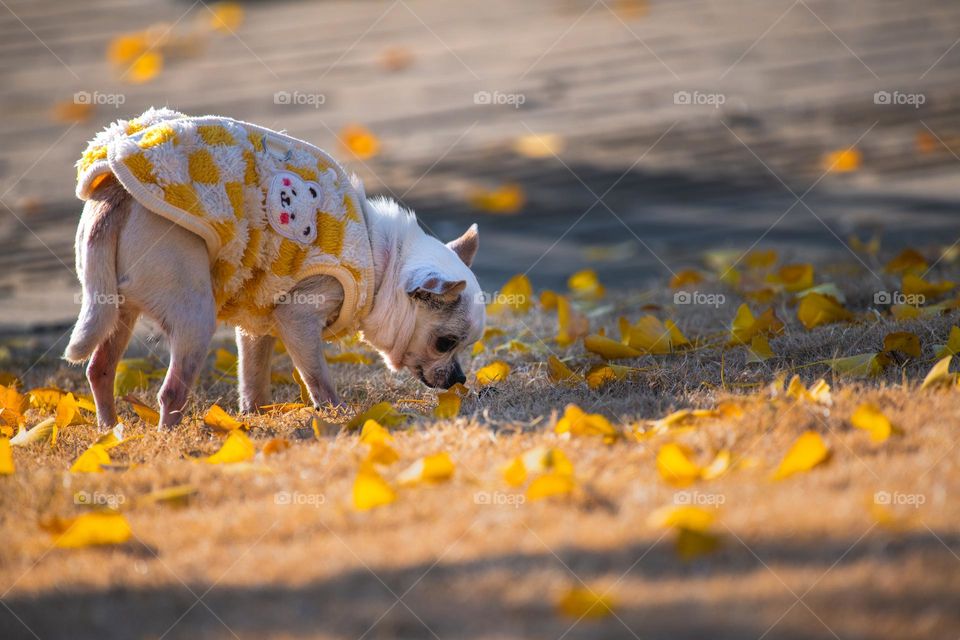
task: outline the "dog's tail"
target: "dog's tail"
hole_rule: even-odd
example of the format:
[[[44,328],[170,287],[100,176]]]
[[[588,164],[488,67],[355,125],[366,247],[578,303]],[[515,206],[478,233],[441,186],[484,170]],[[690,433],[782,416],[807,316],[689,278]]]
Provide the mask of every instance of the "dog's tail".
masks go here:
[[[86,204],[76,239],[76,264],[82,287],[81,311],[64,354],[66,360],[76,363],[86,360],[101,343],[114,331],[119,315],[119,307],[122,301],[117,291],[116,263],[119,234],[129,210],[130,196],[116,180],[109,176],[96,190]]]

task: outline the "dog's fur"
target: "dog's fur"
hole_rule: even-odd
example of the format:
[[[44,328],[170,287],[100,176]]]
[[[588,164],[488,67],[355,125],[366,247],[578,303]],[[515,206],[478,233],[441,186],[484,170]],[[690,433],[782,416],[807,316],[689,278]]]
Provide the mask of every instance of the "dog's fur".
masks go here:
[[[71,362],[89,361],[87,372],[101,427],[112,427],[117,421],[113,390],[116,368],[141,312],[157,321],[170,341],[170,365],[158,397],[161,410],[160,427],[172,427],[179,422],[191,388],[205,359],[216,322],[208,255],[203,239],[139,205],[113,177],[106,178],[87,202],[76,235],[76,263],[83,290],[83,304],[64,357]],[[363,206],[372,248],[375,276],[373,305],[359,323],[363,339],[379,351],[391,370],[408,369],[428,386],[446,388],[466,380],[456,356],[481,337],[485,318],[481,291],[470,267],[479,245],[476,224],[461,237],[445,245],[422,231],[414,215],[390,199],[367,199],[359,180],[353,180]],[[275,332],[283,341],[316,406],[340,402],[323,353],[321,332],[339,313],[343,297],[342,286],[331,276],[315,276],[301,281],[271,313]],[[237,328],[240,411],[249,413],[270,402],[270,362],[276,337],[251,335]]]

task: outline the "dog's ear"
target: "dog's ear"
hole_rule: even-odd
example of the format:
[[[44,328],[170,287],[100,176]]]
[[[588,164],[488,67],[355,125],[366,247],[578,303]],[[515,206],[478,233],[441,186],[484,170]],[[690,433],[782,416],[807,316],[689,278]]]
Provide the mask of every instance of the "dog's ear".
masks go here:
[[[465,264],[470,267],[477,252],[479,243],[478,226],[474,222],[463,235],[456,239],[447,243],[447,246],[456,253]]]
[[[431,299],[446,302],[453,302],[466,287],[466,280],[450,280],[435,272],[419,271],[412,275],[407,284],[406,289],[409,296],[419,299]]]

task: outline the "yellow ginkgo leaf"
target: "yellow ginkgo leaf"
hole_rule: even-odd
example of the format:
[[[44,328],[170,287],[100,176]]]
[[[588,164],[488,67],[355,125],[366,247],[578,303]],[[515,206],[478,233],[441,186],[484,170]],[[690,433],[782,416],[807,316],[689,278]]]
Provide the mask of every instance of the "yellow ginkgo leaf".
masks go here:
[[[255,445],[243,431],[238,428],[229,432],[228,436],[219,450],[215,453],[204,460],[210,464],[227,464],[245,462],[251,461],[255,457],[256,451]]]
[[[598,365],[591,368],[586,375],[585,378],[590,389],[595,390],[600,388],[613,381],[625,379],[630,369],[626,367],[620,367],[616,365]]]
[[[848,148],[830,152],[824,155],[821,162],[821,167],[824,172],[843,173],[853,172],[860,168],[862,161],[862,155],[860,151],[854,148]]]
[[[584,377],[576,373],[554,355],[550,355],[547,360],[548,370],[548,377],[553,383],[576,384],[584,382]]]
[[[665,354],[670,353],[672,345],[674,332],[653,315],[647,315],[640,318],[634,325],[630,325],[627,331],[627,343],[631,348],[652,354]]]
[[[476,356],[482,353],[486,350],[486,346],[482,340],[477,340],[479,341],[475,342],[471,350],[471,355],[475,357]]]
[[[896,351],[908,356],[916,358],[921,356],[921,346],[920,339],[916,334],[909,332],[891,332],[884,337],[883,344],[883,352],[890,352]]]
[[[948,344],[935,347],[935,354],[937,358],[942,358],[949,355],[956,355],[960,354],[960,327],[955,325],[951,327],[947,343]]]
[[[151,81],[162,71],[163,65],[163,57],[159,52],[152,50],[148,50],[143,52],[135,58],[129,66],[124,76],[129,82],[136,84],[143,84]]]
[[[526,199],[523,188],[518,184],[508,183],[493,189],[474,189],[469,198],[470,205],[475,208],[489,213],[500,214],[514,214],[519,212],[525,203]]]
[[[14,446],[22,446],[36,442],[47,440],[51,437],[56,426],[54,417],[49,417],[28,430],[22,427],[18,433],[10,440],[10,444]]]
[[[121,544],[128,541],[132,535],[130,525],[123,514],[107,511],[84,514],[74,518],[62,520],[58,519],[43,526],[54,536],[54,546],[61,548],[80,548],[89,546]]]
[[[531,501],[554,497],[569,495],[576,488],[576,483],[572,476],[564,473],[554,472],[550,472],[536,478],[531,482],[526,491],[526,498]]]
[[[854,319],[854,315],[843,307],[834,297],[817,293],[810,293],[801,299],[797,308],[797,318],[808,330],[821,325],[843,321],[850,321]]]
[[[442,419],[451,419],[455,417],[459,414],[461,403],[461,396],[455,391],[445,391],[437,394],[438,404],[434,411],[435,417]]]
[[[476,372],[477,383],[482,386],[488,386],[505,380],[511,371],[510,366],[503,361],[497,360],[482,368]]]
[[[218,2],[209,6],[209,10],[211,14],[209,23],[212,28],[227,33],[232,33],[240,27],[244,20],[244,9],[239,3],[233,2]]]
[[[122,397],[134,391],[143,390],[147,389],[150,383],[149,375],[155,370],[151,362],[144,359],[125,359],[118,362],[114,386],[114,395]]]
[[[503,470],[505,480],[512,486],[521,486],[527,479],[529,474],[538,474],[547,472],[562,475],[573,476],[573,465],[562,450],[554,448],[547,449],[539,447],[527,452],[521,456],[513,459]]]
[[[142,496],[137,499],[137,506],[143,506],[158,503],[164,503],[175,506],[185,506],[189,503],[189,498],[199,492],[196,486],[189,484],[180,484],[171,486],[156,490]]]
[[[697,284],[703,281],[703,277],[698,271],[691,269],[686,269],[674,274],[671,278],[669,284],[672,289],[679,289],[691,285]]]
[[[950,291],[955,287],[955,283],[951,281],[944,281],[937,283],[925,280],[919,276],[911,273],[907,273],[903,277],[901,288],[904,295],[909,296],[922,296],[923,300],[936,298]]]
[[[115,65],[127,65],[143,53],[148,48],[149,43],[145,33],[141,32],[122,34],[112,39],[108,45],[107,54],[108,60]]]
[[[379,153],[380,147],[380,141],[370,130],[363,126],[358,124],[348,124],[341,131],[339,137],[344,148],[360,160],[365,160],[375,156]]]
[[[455,465],[448,453],[442,452],[420,458],[397,476],[397,482],[402,486],[409,486],[421,483],[437,483],[447,481],[454,475]]]
[[[756,335],[751,339],[750,346],[747,351],[745,362],[749,364],[763,361],[773,357],[774,354],[769,344],[768,338],[764,335]]]
[[[949,372],[952,356],[948,355],[937,361],[926,375],[920,389],[941,388],[955,386],[957,382],[957,374]]]
[[[664,324],[669,332],[672,350],[673,349],[683,348],[691,346],[689,339],[682,333],[674,321],[670,319],[665,319]]]
[[[875,377],[881,374],[890,362],[889,357],[882,353],[865,353],[851,356],[829,359],[823,362],[829,365],[833,371],[845,376],[854,377]]]
[[[577,620],[586,619],[601,619],[609,616],[613,613],[614,605],[612,599],[587,587],[579,586],[570,589],[562,595],[557,604],[558,611],[566,616]]]
[[[289,440],[285,438],[272,438],[263,447],[262,451],[265,456],[275,455],[284,451],[290,448],[291,444]]]
[[[395,441],[393,435],[385,428],[376,421],[372,419],[367,419],[363,425],[359,438],[360,442],[368,445],[385,444]]]
[[[325,358],[328,363],[356,364],[365,365],[369,365],[373,363],[373,360],[370,355],[358,352],[342,352],[337,354],[326,355]]]
[[[204,416],[204,424],[209,427],[218,431],[229,432],[238,429],[246,429],[247,425],[235,419],[225,412],[218,404],[214,404]]]
[[[551,133],[544,133],[540,134],[532,134],[521,136],[514,141],[513,148],[516,153],[525,157],[535,159],[552,157],[561,153],[565,145],[563,137],[557,134]]]
[[[776,335],[782,333],[784,329],[784,325],[774,313],[773,308],[769,308],[756,318],[746,304],[741,304],[731,326],[731,344],[749,344],[755,335]]]
[[[620,431],[611,424],[608,419],[599,414],[588,414],[584,412],[575,404],[567,404],[564,415],[557,423],[554,430],[558,434],[568,433],[573,436],[601,436],[607,444],[617,440],[621,435]]]
[[[605,293],[605,289],[599,281],[598,277],[595,271],[591,269],[587,269],[576,272],[568,280],[568,286],[571,292],[578,296],[593,299],[598,299],[603,297]]]
[[[886,271],[890,273],[901,274],[923,272],[928,268],[928,264],[925,258],[917,251],[908,247],[887,263],[885,267]]]
[[[11,444],[9,438],[5,437],[0,437],[0,475],[12,475],[15,471],[15,467]]]
[[[493,299],[487,306],[487,313],[491,315],[497,315],[508,311],[517,314],[525,314],[530,310],[533,300],[533,289],[529,278],[523,274],[519,274],[512,277],[493,295]],[[486,340],[494,336],[489,336],[485,333],[482,339]]]
[[[557,296],[557,303],[558,331],[556,338],[558,345],[562,347],[568,346],[589,332],[589,322],[586,317],[574,309],[569,300],[566,296]]]
[[[772,249],[763,250],[757,249],[749,252],[745,257],[743,261],[747,268],[755,270],[765,269],[774,265],[778,258],[777,252]]]
[[[365,411],[357,415],[347,423],[346,429],[351,430],[359,429],[369,420],[373,420],[384,426],[389,428],[398,427],[402,425],[407,421],[409,417],[397,411],[390,402],[385,401],[373,405]]]
[[[690,451],[676,443],[669,443],[664,445],[659,449],[656,462],[659,474],[664,481],[674,486],[680,487],[687,486],[700,478],[701,468],[689,458]]]
[[[80,424],[84,422],[84,418],[80,415],[78,405],[76,400],[72,393],[68,393],[62,396],[58,403],[55,415],[55,422],[57,429],[62,429],[75,424]]]
[[[540,292],[539,302],[543,310],[548,311],[554,310],[557,308],[558,298],[558,294],[554,291],[547,289]]]
[[[390,504],[396,500],[397,496],[396,492],[371,465],[363,464],[359,470],[353,486],[353,502],[355,510],[364,511]]]
[[[524,461],[522,457],[513,458],[504,468],[503,473],[505,481],[510,485],[516,487],[520,486],[525,483],[528,475]]]
[[[730,469],[731,463],[731,453],[727,450],[722,450],[717,453],[712,462],[705,467],[701,468],[701,478],[705,480],[712,480],[720,477],[726,473]]]
[[[685,529],[695,531],[707,531],[715,521],[717,514],[716,510],[708,510],[701,507],[689,505],[668,505],[659,508],[650,514],[647,520],[648,525],[660,528],[670,528]]]
[[[886,441],[896,430],[894,426],[878,407],[870,403],[863,403],[857,407],[850,419],[852,425],[856,428],[867,431],[870,435],[871,440],[878,443]]]
[[[93,444],[80,455],[70,468],[70,473],[100,473],[104,471],[102,465],[109,465],[111,461],[110,457],[105,447],[100,444]]]
[[[773,479],[778,480],[786,478],[797,473],[806,472],[825,461],[829,456],[829,449],[819,434],[814,431],[807,431],[796,440],[788,451],[773,475]]]
[[[158,411],[149,406],[141,400],[131,394],[124,397],[138,417],[146,423],[155,426],[159,424],[160,415]]]
[[[584,347],[590,352],[595,353],[608,360],[637,358],[644,354],[640,351],[630,346],[609,338],[597,335],[591,335],[584,338]]]
[[[828,406],[832,405],[832,398],[830,386],[825,380],[819,379],[808,389],[804,386],[799,375],[794,375],[787,386],[786,395],[799,401],[803,401]]]
[[[799,264],[786,265],[780,268],[776,273],[768,275],[766,281],[783,286],[788,292],[798,292],[812,287],[814,283],[814,269],[812,264],[807,263]]]

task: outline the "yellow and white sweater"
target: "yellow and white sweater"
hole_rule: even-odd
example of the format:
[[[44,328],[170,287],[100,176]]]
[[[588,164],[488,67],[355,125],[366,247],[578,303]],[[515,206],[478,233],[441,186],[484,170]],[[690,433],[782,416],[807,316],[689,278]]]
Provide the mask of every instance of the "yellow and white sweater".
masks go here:
[[[344,298],[340,314],[324,331],[329,339],[353,330],[372,304],[374,282],[372,252],[360,200],[343,168],[325,152],[306,142],[258,126],[218,116],[190,117],[168,109],[151,109],[135,119],[116,121],[92,140],[78,163],[77,197],[86,201],[103,178],[112,173],[130,194],[145,207],[198,235],[207,243],[218,318],[257,334],[272,333],[270,314],[297,282],[321,273],[335,277],[343,286]]]

